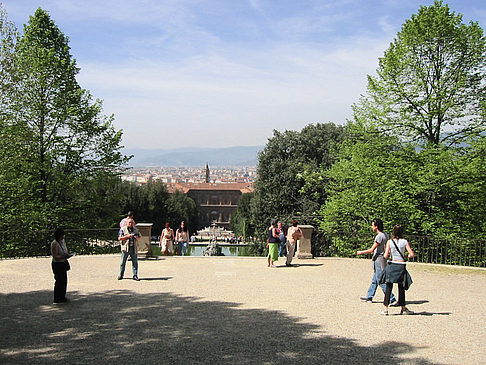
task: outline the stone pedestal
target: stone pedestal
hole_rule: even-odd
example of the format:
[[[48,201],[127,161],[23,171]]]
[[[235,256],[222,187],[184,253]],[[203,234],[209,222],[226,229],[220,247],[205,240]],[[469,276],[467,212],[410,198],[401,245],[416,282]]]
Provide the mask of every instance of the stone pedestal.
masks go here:
[[[302,230],[303,234],[300,240],[297,241],[297,248],[296,257],[299,259],[312,259],[313,257],[311,251],[311,240],[312,234],[314,227],[311,225],[297,225]]]
[[[141,236],[138,241],[138,256],[147,258],[152,256],[150,240],[151,240],[151,230],[153,223],[138,223],[137,222],[136,227],[139,231],[141,235]]]

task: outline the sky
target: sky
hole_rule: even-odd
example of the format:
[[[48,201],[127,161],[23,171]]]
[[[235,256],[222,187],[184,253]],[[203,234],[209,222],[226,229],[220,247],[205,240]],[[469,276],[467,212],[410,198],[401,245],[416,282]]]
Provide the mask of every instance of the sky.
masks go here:
[[[94,98],[103,100],[103,114],[114,115],[114,128],[123,130],[123,145],[128,148],[165,149],[198,147],[262,146],[273,136],[273,131],[298,130],[311,123],[328,122],[343,124],[352,117],[351,106],[366,92],[367,74],[374,75],[378,62],[405,22],[423,5],[432,5],[433,1],[395,0],[114,0],[0,0],[10,19],[21,30],[38,7],[48,11],[54,22],[69,39],[71,53],[80,69],[77,79],[81,87],[90,91]],[[486,0],[454,0],[446,2],[454,12],[463,14],[463,22],[476,21],[484,28],[486,24]]]

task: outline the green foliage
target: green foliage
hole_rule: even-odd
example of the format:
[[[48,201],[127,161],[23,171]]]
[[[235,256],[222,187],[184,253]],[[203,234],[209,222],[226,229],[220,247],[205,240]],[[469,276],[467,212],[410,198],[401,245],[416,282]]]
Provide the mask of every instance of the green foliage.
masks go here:
[[[248,256],[254,256],[263,257],[268,255],[268,249],[266,246],[266,242],[262,242],[262,241],[257,240],[249,243],[248,248]]]
[[[230,227],[237,237],[240,236],[246,238],[255,234],[255,229],[252,223],[252,209],[251,204],[254,194],[255,193],[245,193],[247,194],[242,194],[238,202],[238,206],[234,214],[231,216]]]
[[[468,25],[462,24],[462,15],[450,11],[448,5],[443,5],[441,1],[435,1],[433,5],[420,7],[419,12],[406,21],[398,35],[380,60],[376,77],[368,76],[368,93],[354,108],[356,119],[377,122],[383,131],[397,136],[403,139],[423,141],[427,144],[437,145],[443,143],[451,145],[475,135],[485,130],[484,116],[485,92],[484,72],[486,64],[486,41],[479,23],[472,22]]]
[[[271,219],[275,218],[288,222],[295,216],[299,216],[302,224],[319,206],[320,201],[324,200],[325,196],[317,197],[300,192],[304,183],[299,177],[306,165],[310,169],[326,168],[330,166],[333,160],[330,152],[333,145],[343,139],[343,128],[330,123],[324,124],[309,124],[299,132],[295,131],[288,131],[282,132],[274,131],[274,136],[269,139],[264,149],[259,155],[259,163],[257,169],[258,177],[255,183],[255,194],[252,200],[252,224],[258,235],[266,234],[266,229]]]
[[[385,230],[390,231],[395,223],[404,224],[408,234],[446,237],[450,239],[465,237],[486,238],[484,210],[486,174],[484,161],[485,143],[485,85],[486,45],[482,30],[477,23],[463,24],[461,14],[457,15],[438,0],[431,6],[422,8],[405,23],[379,63],[376,77],[369,76],[368,92],[354,108],[355,122],[348,122],[345,140],[337,147],[336,161],[330,169],[307,169],[302,176],[306,182],[303,189],[307,194],[327,197],[318,211],[321,231],[332,239],[329,250],[341,255],[351,255],[360,237],[369,236],[371,220],[377,216],[385,222]]]
[[[120,218],[125,217],[128,211],[133,211],[136,222],[153,223],[152,230],[152,235],[159,235],[164,227],[166,222],[170,223],[172,228],[176,229],[183,220],[187,223],[189,229],[197,226],[197,214],[196,205],[194,201],[183,193],[178,191],[171,194],[167,192],[165,184],[159,181],[151,182],[145,185],[139,186],[133,183],[127,182],[123,182],[120,187],[122,197],[121,200],[121,210],[122,214]]]
[[[75,79],[79,70],[69,52],[68,40],[50,18],[48,12],[38,9],[25,26],[23,34],[17,41],[15,32],[6,20],[3,10],[0,15],[2,31],[0,70],[0,146],[5,157],[0,162],[0,187],[2,202],[0,225],[3,231],[20,232],[52,229],[57,226],[82,228],[107,225],[117,218],[118,211],[116,189],[120,173],[129,159],[120,153],[122,132],[113,129],[113,118],[102,115],[101,100],[93,101],[89,92],[81,88]],[[38,252],[44,251],[46,243],[34,243],[12,232],[10,247],[41,245]]]
[[[405,225],[408,234],[450,237],[468,237],[486,238],[484,227],[484,204],[479,204],[479,200],[486,198],[485,187],[486,179],[484,153],[486,137],[480,136],[470,142],[467,147],[451,149],[440,146],[430,146],[424,149],[416,149],[413,145],[399,143],[396,138],[384,136],[371,126],[365,127],[357,122],[348,124],[348,137],[341,145],[339,151],[339,159],[330,169],[304,175],[307,182],[305,189],[310,190],[326,189],[329,197],[319,210],[320,228],[325,234],[333,238],[333,244],[339,254],[350,255],[355,246],[352,237],[369,235],[372,218],[381,218],[384,222],[386,231],[390,232],[393,226],[399,223]],[[325,187],[317,186],[320,175],[327,182]]]
[[[198,216],[197,211],[196,204],[193,199],[189,197],[182,192],[178,191],[174,193],[170,194],[168,201],[167,199],[168,221],[171,225],[175,229],[179,227],[181,221],[185,221],[186,225],[191,233],[192,234],[198,225]]]

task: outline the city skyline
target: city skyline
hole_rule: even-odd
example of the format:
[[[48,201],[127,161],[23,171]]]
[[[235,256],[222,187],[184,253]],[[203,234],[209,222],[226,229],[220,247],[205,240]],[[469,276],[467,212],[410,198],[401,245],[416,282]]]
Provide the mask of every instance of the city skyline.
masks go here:
[[[205,182],[205,167],[178,167],[160,166],[158,167],[143,167],[133,168],[127,171],[122,174],[122,180],[129,181],[141,185],[145,184],[150,181],[160,181],[166,184],[189,183],[201,183]],[[248,183],[252,184],[255,180],[257,175],[256,171],[256,167],[214,167],[209,169],[210,173],[209,175],[211,184],[244,183]]]
[[[324,122],[344,123],[352,116],[351,107],[366,90],[367,75],[375,73],[378,61],[400,30],[403,23],[419,10],[420,5],[431,5],[434,1],[378,1],[370,2],[355,0],[327,1],[276,1],[254,0],[231,2],[208,0],[203,2],[186,0],[129,2],[109,0],[105,1],[3,0],[2,5],[20,31],[39,6],[49,12],[53,21],[70,40],[71,53],[81,70],[77,78],[81,86],[104,101],[104,114],[115,116],[114,127],[125,131],[122,144],[128,148],[165,149],[196,147],[264,146],[275,130],[299,130],[309,123]],[[483,27],[486,22],[486,2],[478,0],[445,1],[453,11],[463,14],[463,22],[476,21]]]

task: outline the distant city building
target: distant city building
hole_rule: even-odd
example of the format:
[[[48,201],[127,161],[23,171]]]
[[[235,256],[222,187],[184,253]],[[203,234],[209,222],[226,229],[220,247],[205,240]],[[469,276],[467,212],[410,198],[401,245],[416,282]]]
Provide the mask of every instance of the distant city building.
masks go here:
[[[207,162],[205,169],[190,167],[152,167],[136,168],[122,175],[122,179],[142,186],[150,181],[159,181],[165,183],[169,192],[181,191],[194,200],[197,207],[199,219],[199,226],[193,228],[198,229],[214,225],[228,229],[232,215],[236,210],[239,199],[243,193],[251,192],[256,175],[256,167],[222,167],[210,169]]]
[[[205,183],[179,183],[167,184],[168,192],[174,192],[177,190],[181,191],[194,200],[197,206],[199,221],[199,225],[197,229],[211,226],[213,224],[228,229],[230,225],[230,221],[232,214],[236,211],[238,202],[243,193],[248,193],[252,191],[252,183]]]

